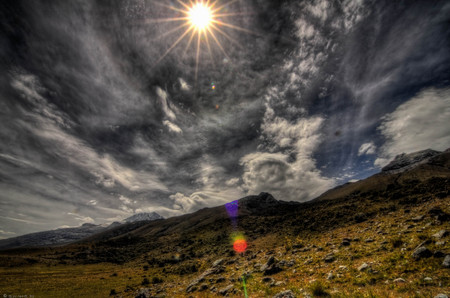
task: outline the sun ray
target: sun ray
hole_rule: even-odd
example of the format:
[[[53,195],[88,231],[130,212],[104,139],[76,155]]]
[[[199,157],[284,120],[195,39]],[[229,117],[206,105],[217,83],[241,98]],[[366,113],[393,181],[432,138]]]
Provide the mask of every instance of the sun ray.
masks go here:
[[[261,36],[261,34],[250,30],[233,25],[220,21],[216,20],[212,20],[211,22],[220,25],[231,28],[236,30],[241,31],[258,36]]]
[[[200,52],[200,45],[201,35],[201,31],[198,31],[197,48],[196,56],[196,60],[195,77],[195,84],[197,83],[198,71],[199,60]]]
[[[169,22],[184,21],[189,20],[189,18],[187,17],[179,17],[175,18],[167,18],[155,19],[151,19],[145,20],[144,24],[155,23]]]
[[[165,7],[178,12],[185,13],[188,11],[177,8],[172,5],[163,4],[163,3],[156,2],[155,4],[160,6]]]
[[[223,48],[222,46],[215,35],[213,31],[209,28],[207,28],[208,31],[211,35],[225,56],[230,60],[230,58]]]
[[[211,28],[212,26],[213,28],[224,36],[231,42],[241,48],[242,48],[242,45],[240,44],[234,39],[225,32],[215,25],[213,24],[211,24]]]
[[[193,26],[191,25],[189,29],[184,32],[172,45],[157,61],[155,64],[158,64],[173,48],[191,31],[192,29],[193,31]]]
[[[233,3],[237,1],[238,0],[232,0],[224,4],[213,10],[211,11],[214,13],[219,11],[225,7],[232,4]]]
[[[177,2],[181,4],[183,6],[184,6],[188,11],[192,8],[190,7],[182,1],[181,0],[177,0]]]
[[[190,24],[186,23],[183,24],[172,29],[160,35],[159,35],[152,40],[154,40],[159,39],[171,34],[171,33],[175,32],[184,27],[190,26]]]
[[[207,35],[205,31],[205,40],[207,45],[208,51],[210,55],[212,61],[214,65],[216,64],[214,58],[213,54],[212,53],[211,47],[209,41],[208,35]]]
[[[196,31],[194,30],[193,29],[189,39],[188,43],[185,48],[183,53],[182,57],[184,57],[186,53],[192,42],[193,38],[195,35]]]

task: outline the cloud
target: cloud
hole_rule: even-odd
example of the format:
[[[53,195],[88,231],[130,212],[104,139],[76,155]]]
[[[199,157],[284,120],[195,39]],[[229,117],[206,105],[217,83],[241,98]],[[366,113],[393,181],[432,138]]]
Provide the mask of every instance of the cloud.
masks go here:
[[[372,142],[368,142],[370,143],[365,143],[361,145],[358,151],[358,156],[365,155],[375,154],[376,150],[376,147],[374,143]]]
[[[183,132],[182,129],[175,124],[167,120],[164,120],[163,123],[166,127],[168,127],[170,131],[177,133],[181,133]]]
[[[168,104],[168,96],[167,92],[163,90],[159,87],[157,87],[156,90],[158,97],[159,97],[162,109],[166,117],[173,121],[174,120],[176,119],[176,115],[175,114],[170,108]]]
[[[95,223],[95,220],[92,218],[88,216],[84,216],[74,213],[68,212],[67,215],[73,216],[75,220],[79,221],[81,223]]]
[[[436,150],[444,150],[450,147],[450,127],[449,123],[450,115],[450,88],[442,89],[430,88],[422,91],[408,101],[397,107],[395,111],[384,116],[383,121],[378,128],[379,131],[386,141],[380,148],[378,157],[375,161],[376,166],[381,167],[385,165],[397,155],[403,153],[409,153],[429,148]]]
[[[179,81],[181,90],[188,91],[190,90],[190,87],[184,79],[180,78],[179,77]]]
[[[304,201],[312,199],[328,189],[335,184],[334,180],[323,176],[316,166],[316,162],[312,156],[321,141],[320,129],[323,123],[324,119],[320,117],[301,118],[293,123],[277,115],[268,103],[262,128],[266,148],[269,152],[261,152],[251,153],[241,158],[240,163],[244,169],[242,177],[243,183],[242,188],[249,193],[270,192],[277,198],[283,200]]]
[[[12,86],[24,96],[33,104],[35,108],[32,112],[22,111],[29,119],[33,119],[32,124],[26,123],[21,124],[26,129],[33,135],[39,138],[42,143],[46,145],[46,149],[53,155],[88,173],[96,178],[96,183],[108,188],[114,187],[116,182],[131,191],[156,190],[167,191],[166,186],[158,180],[154,174],[147,172],[139,172],[131,168],[125,167],[118,162],[110,155],[106,154],[100,155],[94,149],[74,135],[72,135],[64,129],[66,117],[40,95],[42,89],[37,78],[30,75],[18,75],[12,82]]]

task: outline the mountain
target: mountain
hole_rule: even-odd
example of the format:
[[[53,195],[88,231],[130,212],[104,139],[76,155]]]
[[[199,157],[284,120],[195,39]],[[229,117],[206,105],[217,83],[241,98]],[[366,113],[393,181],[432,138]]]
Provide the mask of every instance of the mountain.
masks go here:
[[[18,247],[26,247],[47,246],[68,244],[100,232],[106,230],[107,228],[100,225],[96,225],[88,223],[85,223],[79,227],[69,228],[62,228],[54,230],[40,232],[28,234],[16,237],[0,240],[0,249],[8,249]]]
[[[31,249],[17,249],[0,252],[0,269],[9,279],[0,282],[0,287],[6,292],[16,292],[25,286],[45,296],[64,296],[59,288],[69,289],[72,296],[175,297],[209,297],[218,296],[245,297],[244,290],[251,297],[366,297],[434,297],[440,293],[448,294],[450,257],[449,221],[450,217],[450,154],[449,150],[423,158],[406,158],[413,161],[392,170],[383,171],[364,180],[346,184],[328,191],[312,201],[304,203],[286,202],[267,193],[245,197],[223,206],[202,209],[193,213],[161,220],[132,222],[116,226],[65,246]],[[243,253],[237,253],[233,248],[236,239],[244,239],[248,249]],[[39,273],[40,288],[32,284]],[[53,272],[65,272],[60,275]]]
[[[142,213],[134,214],[134,215],[127,218],[124,221],[128,223],[142,221],[150,221],[155,220],[164,219],[163,217],[155,212],[150,212],[152,213]]]
[[[383,172],[394,171],[404,171],[411,168],[428,161],[433,157],[442,153],[438,151],[429,149],[407,154],[403,153],[396,156],[394,160],[384,167],[382,169]]]
[[[388,165],[383,168],[381,172],[363,180],[352,183],[347,183],[327,191],[313,201],[331,200],[352,197],[363,195],[370,193],[374,195],[388,191],[390,197],[401,197],[414,190],[421,191],[417,189],[423,184],[425,188],[430,188],[430,182],[434,182],[439,180],[448,181],[450,164],[450,149],[443,152],[435,151],[429,149],[409,154],[403,154],[399,155],[392,161]],[[448,196],[448,188],[444,187],[439,195],[443,197]]]
[[[87,223],[82,224],[81,227],[65,228],[28,234],[16,237],[0,240],[0,250],[24,247],[34,247],[51,246],[69,244],[99,233],[125,225],[125,230],[130,229],[129,223],[137,223],[141,225],[140,221],[149,221],[163,219],[163,217],[153,211],[152,213],[139,213],[125,219],[124,222],[114,222],[108,226],[98,225]],[[134,227],[137,225],[132,225],[130,226]]]

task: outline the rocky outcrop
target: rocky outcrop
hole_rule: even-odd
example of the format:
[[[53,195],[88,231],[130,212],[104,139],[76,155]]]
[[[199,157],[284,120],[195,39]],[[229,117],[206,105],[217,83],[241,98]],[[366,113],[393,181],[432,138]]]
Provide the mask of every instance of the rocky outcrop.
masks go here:
[[[426,162],[435,156],[440,154],[441,152],[429,149],[425,150],[407,154],[403,153],[396,156],[394,160],[384,167],[382,169],[383,172],[394,171],[402,171],[413,167]]]

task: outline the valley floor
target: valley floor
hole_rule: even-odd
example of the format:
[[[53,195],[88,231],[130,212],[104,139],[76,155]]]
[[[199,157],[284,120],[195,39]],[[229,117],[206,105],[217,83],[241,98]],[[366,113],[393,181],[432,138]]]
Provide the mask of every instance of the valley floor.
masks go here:
[[[450,214],[450,198],[429,200],[425,203],[379,214],[359,223],[352,223],[329,231],[300,233],[296,235],[270,234],[249,241],[248,251],[242,255],[221,254],[207,254],[195,260],[194,272],[189,272],[183,262],[158,265],[149,262],[151,255],[146,255],[122,265],[108,263],[90,264],[56,264],[50,262],[8,267],[7,260],[14,260],[11,255],[1,255],[3,265],[0,269],[0,295],[11,297],[96,297],[135,297],[141,288],[152,297],[210,297],[223,295],[245,297],[242,278],[245,273],[247,297],[272,297],[278,293],[290,290],[295,297],[434,297],[440,293],[450,295],[450,269],[443,266],[444,256],[450,252],[449,221],[440,222],[432,212],[439,209]],[[412,255],[420,244],[430,250],[415,259]],[[34,253],[22,258],[38,258]],[[213,265],[218,258],[223,260]]]

